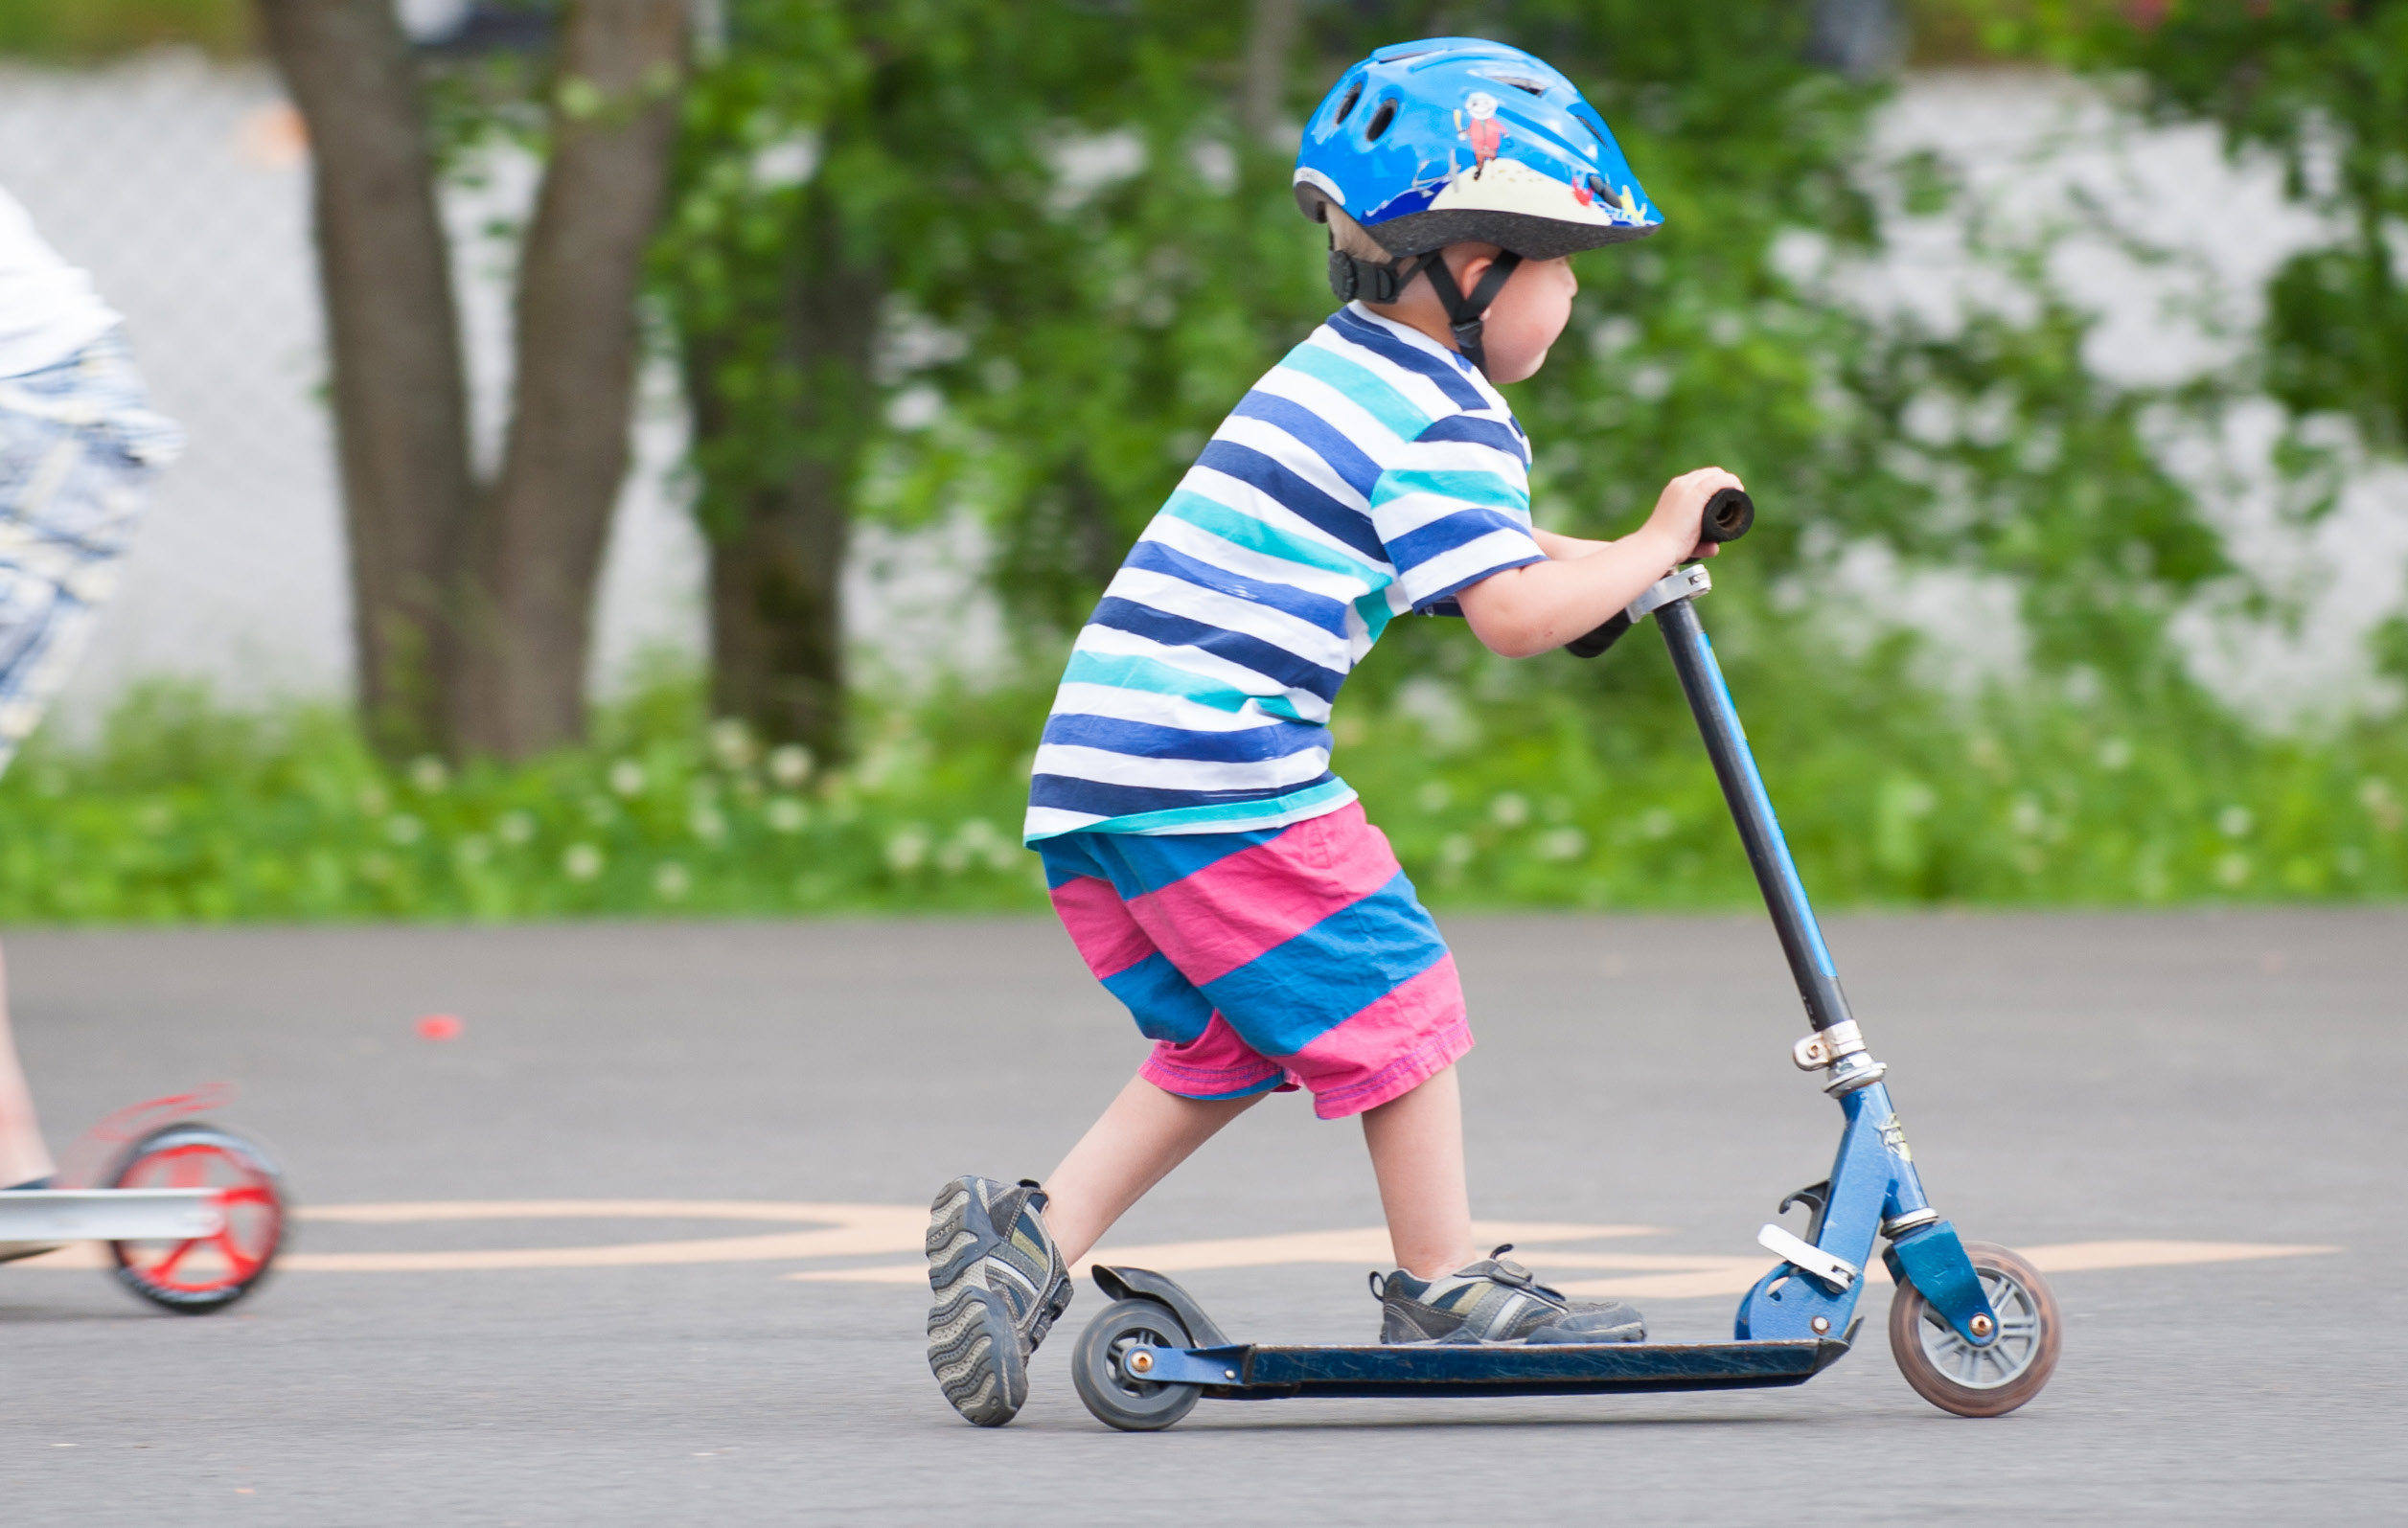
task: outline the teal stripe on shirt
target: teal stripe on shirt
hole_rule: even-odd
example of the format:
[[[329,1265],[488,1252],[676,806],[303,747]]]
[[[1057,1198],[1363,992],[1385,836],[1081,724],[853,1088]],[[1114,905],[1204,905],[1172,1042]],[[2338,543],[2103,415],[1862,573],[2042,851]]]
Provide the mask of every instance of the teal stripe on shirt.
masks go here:
[[[1381,586],[1390,580],[1385,571],[1342,552],[1300,536],[1190,490],[1181,489],[1174,492],[1162,512],[1246,550]]]
[[[1262,712],[1293,720],[1305,721],[1286,694],[1265,696],[1249,693],[1210,675],[1190,672],[1144,655],[1107,653],[1080,650],[1072,651],[1062,682],[1090,684],[1175,696],[1232,714],[1242,711],[1250,700]]]
[[[1296,347],[1280,363],[1332,386],[1405,442],[1416,439],[1433,420],[1374,373],[1326,349],[1309,343]]]
[[[1527,496],[1507,480],[1494,473],[1475,470],[1393,469],[1384,473],[1375,486],[1370,501],[1374,507],[1407,495],[1422,493],[1467,503],[1522,511],[1527,509]]]
[[[1331,810],[1355,798],[1357,792],[1342,780],[1334,780],[1282,796],[1135,814],[1112,819],[1112,831],[1143,833],[1242,831],[1250,827],[1269,826]],[[1063,830],[1066,832],[1094,831],[1090,828]]]

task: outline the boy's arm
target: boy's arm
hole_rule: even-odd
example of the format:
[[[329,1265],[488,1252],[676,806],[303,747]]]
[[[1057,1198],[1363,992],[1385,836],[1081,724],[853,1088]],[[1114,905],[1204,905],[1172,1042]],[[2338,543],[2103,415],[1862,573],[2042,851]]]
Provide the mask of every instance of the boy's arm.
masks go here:
[[[1674,479],[1665,487],[1647,523],[1632,535],[1606,543],[1535,533],[1549,560],[1506,570],[1458,591],[1456,600],[1481,643],[1504,657],[1526,657],[1548,651],[1592,631],[1685,559],[1716,555],[1718,544],[1699,540],[1702,513],[1709,499],[1721,489],[1744,487],[1736,476],[1718,468],[1706,468]]]
[[[1543,552],[1551,559],[1568,560],[1585,557],[1614,544],[1611,540],[1576,537],[1534,528],[1530,533]]]

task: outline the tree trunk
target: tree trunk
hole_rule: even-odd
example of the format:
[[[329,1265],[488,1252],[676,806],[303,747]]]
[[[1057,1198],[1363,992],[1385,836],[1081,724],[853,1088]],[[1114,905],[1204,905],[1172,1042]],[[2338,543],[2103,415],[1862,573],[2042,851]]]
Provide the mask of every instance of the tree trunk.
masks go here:
[[[265,39],[308,126],[311,148],[315,234],[330,348],[334,412],[354,600],[354,636],[362,712],[374,741],[391,755],[424,751],[447,742],[443,700],[450,659],[446,604],[473,492],[454,295],[413,61],[389,0],[261,0]]]
[[[722,459],[717,484],[706,481],[709,535],[713,703],[716,714],[744,719],[766,739],[805,743],[825,760],[843,756],[846,685],[841,591],[852,488],[876,399],[871,368],[883,284],[881,272],[848,256],[835,209],[817,186],[805,190],[778,288],[781,310],[773,316],[782,336],[774,367],[791,385],[791,435],[798,444],[788,460],[773,464]],[[735,439],[742,427],[720,373],[726,358],[706,341],[690,345],[687,369],[700,458],[710,464],[709,443]]]
[[[664,207],[684,59],[684,9],[679,0],[572,0],[563,12],[559,75],[550,108],[552,150],[522,254],[516,303],[514,410],[502,468],[467,541],[470,560],[462,609],[455,732],[464,749],[516,759],[581,738],[593,600],[612,513],[626,471],[638,348],[635,304],[645,254]]]
[[[1299,26],[1299,0],[1251,0],[1238,100],[1238,115],[1242,127],[1260,144],[1271,143],[1283,130],[1282,117],[1286,104],[1287,69]],[[1291,143],[1279,143],[1280,148],[1292,148]]]

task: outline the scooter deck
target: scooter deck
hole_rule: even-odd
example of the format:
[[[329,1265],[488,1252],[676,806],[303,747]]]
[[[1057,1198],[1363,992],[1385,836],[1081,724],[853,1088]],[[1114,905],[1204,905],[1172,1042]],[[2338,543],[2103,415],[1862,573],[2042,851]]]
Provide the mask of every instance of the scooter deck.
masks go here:
[[[153,1240],[181,1241],[215,1236],[225,1224],[218,1190],[212,1188],[143,1188],[137,1189],[28,1190],[0,1191],[0,1242],[49,1242]]]
[[[1735,1389],[1799,1385],[1846,1355],[1850,1342],[1838,1338],[1677,1344],[1665,1343],[1362,1346],[1282,1346],[1241,1344],[1208,1348],[1145,1350],[1151,1381],[1200,1384],[1205,1397],[1241,1400],[1291,1397],[1518,1396]]]

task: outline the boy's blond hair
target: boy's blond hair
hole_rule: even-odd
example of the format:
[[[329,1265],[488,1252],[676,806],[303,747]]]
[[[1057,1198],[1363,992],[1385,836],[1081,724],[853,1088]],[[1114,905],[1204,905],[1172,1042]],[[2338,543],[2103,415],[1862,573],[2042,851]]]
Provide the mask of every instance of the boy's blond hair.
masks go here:
[[[1323,202],[1332,248],[1367,262],[1387,263],[1395,258],[1358,222],[1337,207]]]

